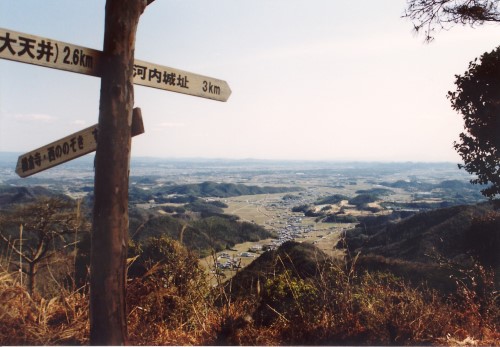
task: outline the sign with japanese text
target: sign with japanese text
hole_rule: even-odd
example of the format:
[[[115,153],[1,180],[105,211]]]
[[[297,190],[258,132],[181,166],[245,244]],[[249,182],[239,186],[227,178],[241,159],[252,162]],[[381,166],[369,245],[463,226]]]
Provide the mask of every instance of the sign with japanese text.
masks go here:
[[[36,36],[26,34],[0,28],[0,58],[31,64],[37,65],[94,76],[99,77],[100,73],[98,71],[101,52],[96,50]]]
[[[225,81],[192,73],[177,69],[153,64],[135,59],[134,64],[134,84],[167,90],[220,101],[227,101],[231,93],[229,86]]]
[[[19,156],[15,171],[20,177],[24,178],[53,167],[77,158],[97,150],[97,139],[98,125],[96,124],[80,131],[32,151]],[[134,136],[144,133],[141,113],[139,109],[134,109],[131,130],[131,135]]]
[[[0,28],[0,58],[10,60],[94,76],[101,77],[102,61],[102,52],[100,51],[50,39]],[[181,70],[137,60],[134,60],[134,84],[146,86],[220,101],[227,101],[231,93],[229,86],[225,81]]]

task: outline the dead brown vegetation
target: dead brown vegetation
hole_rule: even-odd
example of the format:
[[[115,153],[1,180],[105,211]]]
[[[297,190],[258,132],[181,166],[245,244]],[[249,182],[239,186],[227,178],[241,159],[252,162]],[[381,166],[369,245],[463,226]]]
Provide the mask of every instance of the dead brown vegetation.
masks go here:
[[[231,286],[209,288],[208,282],[188,251],[175,241],[155,240],[152,248],[173,254],[168,260],[145,261],[144,254],[140,269],[128,281],[128,305],[129,343],[136,345],[276,345],[310,344],[323,345],[353,344],[358,345],[420,345],[424,344],[451,345],[463,344],[500,345],[499,323],[500,319],[498,294],[495,290],[492,272],[478,265],[456,278],[458,290],[454,295],[446,296],[424,286],[415,287],[387,272],[356,271],[356,260],[347,264],[330,261],[318,261],[315,276],[306,276],[289,267],[281,266],[261,281],[255,294],[240,299],[231,295]],[[89,331],[87,287],[74,291],[62,288],[60,295],[45,298],[37,294],[29,295],[27,289],[19,285],[17,274],[0,267],[0,344],[5,345],[55,345],[88,344]],[[276,264],[293,262],[293,258],[283,259]],[[146,253],[150,256],[155,254],[150,249]]]

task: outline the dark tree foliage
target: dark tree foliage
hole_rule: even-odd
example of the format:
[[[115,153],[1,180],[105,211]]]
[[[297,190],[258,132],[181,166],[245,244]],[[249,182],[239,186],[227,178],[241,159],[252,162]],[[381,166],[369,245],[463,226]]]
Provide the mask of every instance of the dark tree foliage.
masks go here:
[[[482,24],[485,22],[500,22],[500,13],[498,7],[498,0],[407,0],[407,8],[403,17],[408,18],[413,22],[415,31],[418,33],[424,30],[425,40],[429,42],[433,40],[433,34],[436,29],[448,29],[455,24],[460,24],[473,26]]]
[[[349,204],[359,206],[373,202],[377,201],[379,199],[376,195],[372,194],[360,194],[349,200]]]
[[[332,204],[337,204],[344,200],[349,200],[349,197],[346,196],[341,194],[336,194],[328,196],[319,199],[314,202],[315,205]]]
[[[474,218],[469,229],[465,232],[465,243],[470,247],[470,253],[480,261],[482,265],[500,271],[500,254],[498,251],[500,248],[500,213],[488,213],[488,214]],[[496,280],[500,285],[500,278]]]
[[[471,183],[484,185],[489,184],[489,186],[481,191],[484,196],[492,198],[500,194],[500,64],[500,47],[491,52],[482,54],[479,63],[477,58],[469,64],[469,69],[461,76],[457,74],[455,83],[457,87],[457,91],[448,93],[453,109],[462,114],[464,122],[464,131],[460,135],[460,141],[454,143],[454,147],[463,159],[464,164],[459,164],[459,168],[464,168],[467,172],[477,175],[477,178],[471,180]]]
[[[302,204],[297,206],[292,207],[291,211],[294,212],[302,212],[304,213],[310,209],[310,205],[306,204]]]

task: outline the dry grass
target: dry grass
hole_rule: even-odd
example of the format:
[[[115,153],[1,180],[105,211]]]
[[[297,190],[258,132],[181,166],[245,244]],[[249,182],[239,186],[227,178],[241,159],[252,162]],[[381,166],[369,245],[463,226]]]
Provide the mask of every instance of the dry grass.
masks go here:
[[[53,298],[49,300],[35,296],[31,297],[25,288],[7,281],[1,281],[0,286],[0,329],[0,343],[4,345],[58,345],[87,344],[89,331],[88,316],[88,305],[87,298],[84,294],[74,293]]]
[[[434,290],[424,287],[416,288],[388,273],[357,273],[353,267],[347,268],[333,262],[321,265],[318,276],[314,278],[301,278],[292,272],[278,273],[268,279],[258,297],[242,306],[246,307],[233,316],[228,322],[248,322],[244,324],[233,324],[232,329],[226,329],[224,340],[232,344],[251,345],[255,344],[290,345],[299,344],[332,345],[345,344],[380,345],[500,345],[499,325],[500,321],[498,292],[494,288],[491,273],[479,267],[469,274],[477,283],[462,283],[454,296],[445,296]],[[246,321],[245,316],[252,316],[256,321]]]
[[[461,280],[458,292],[453,297],[445,297],[435,291],[423,287],[415,288],[388,273],[357,273],[353,267],[331,262],[319,265],[318,277],[302,278],[290,271],[269,277],[258,296],[234,302],[222,287],[205,293],[203,283],[189,282],[188,290],[181,290],[173,285],[163,286],[159,269],[153,263],[147,273],[129,281],[128,289],[129,325],[129,344],[140,345],[283,345],[305,344],[328,345],[337,344],[428,345],[500,345],[498,294],[492,286],[492,274],[479,267],[467,275],[476,282]],[[85,288],[77,292],[62,291],[60,296],[49,298],[31,296],[16,282],[16,276],[0,268],[0,345],[68,345],[89,343],[88,298]]]

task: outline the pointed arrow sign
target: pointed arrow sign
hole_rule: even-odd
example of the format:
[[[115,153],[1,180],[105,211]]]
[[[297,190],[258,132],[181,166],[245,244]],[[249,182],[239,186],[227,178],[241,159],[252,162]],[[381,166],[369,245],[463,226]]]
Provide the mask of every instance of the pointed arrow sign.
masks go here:
[[[0,28],[0,58],[20,62],[99,77],[101,77],[102,55],[101,51],[50,39]],[[221,101],[227,101],[231,93],[229,86],[226,81],[181,70],[138,60],[134,60],[134,84],[140,85]]]
[[[98,125],[96,124],[44,146],[19,156],[15,172],[20,176],[24,178],[82,156],[95,151],[97,147],[97,137]],[[131,135],[134,136],[144,133],[144,130],[141,112],[139,108],[134,108],[131,129]]]

